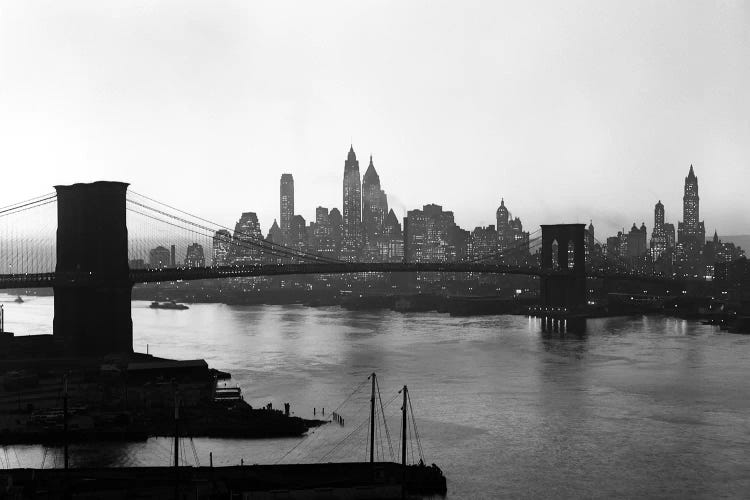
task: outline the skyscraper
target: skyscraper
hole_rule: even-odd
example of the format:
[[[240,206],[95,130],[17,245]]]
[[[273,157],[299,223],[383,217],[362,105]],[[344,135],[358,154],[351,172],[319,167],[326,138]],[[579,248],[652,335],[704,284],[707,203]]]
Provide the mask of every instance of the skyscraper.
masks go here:
[[[362,201],[361,190],[361,182],[359,170],[359,164],[352,146],[351,145],[345,164],[345,169],[343,181],[343,228],[342,259],[350,261],[355,261],[358,259],[361,246],[361,211],[361,205]]]
[[[229,254],[231,247],[232,237],[230,231],[221,228],[220,230],[216,231],[213,237],[212,248],[212,265],[217,266],[224,266],[229,264]]]
[[[449,262],[456,260],[456,249],[451,238],[451,227],[455,225],[453,211],[443,211],[441,205],[429,204],[423,206],[422,210],[417,209],[408,211],[405,226],[405,257],[408,262]]]
[[[205,258],[203,246],[198,243],[194,243],[187,246],[184,264],[187,267],[205,267]]]
[[[292,174],[285,173],[281,175],[280,184],[280,228],[284,236],[288,235],[292,218],[294,215],[294,182]]]
[[[231,262],[238,264],[256,264],[260,262],[263,253],[260,247],[263,238],[257,216],[255,212],[245,212],[241,216],[235,227]]]
[[[683,221],[678,223],[678,242],[701,247],[705,244],[705,227],[703,222],[699,220],[699,203],[698,180],[691,165],[688,175],[685,179],[684,187],[683,206]]]
[[[664,206],[659,199],[654,210],[654,226],[650,242],[650,246],[652,257],[655,259],[659,258],[667,249],[667,235],[665,227],[665,213]]]
[[[640,257],[646,254],[646,237],[647,231],[644,222],[639,229],[634,223],[627,237],[627,257]]]
[[[511,233],[509,225],[509,212],[507,208],[504,204],[504,199],[501,197],[501,203],[496,212],[496,234],[498,246],[500,251],[504,250],[512,244]],[[475,228],[475,234],[484,234],[481,231],[477,233]]]
[[[523,225],[519,217],[512,218],[510,212],[504,203],[504,199],[501,199],[501,203],[496,212],[497,227],[494,231],[496,235],[496,246],[506,261],[525,257],[528,253],[529,247],[529,233],[523,231]]]
[[[404,253],[403,238],[402,229],[395,212],[391,209],[386,216],[383,227],[383,239],[380,247],[382,260],[389,262],[399,262],[403,261]]]
[[[374,166],[372,156],[370,156],[370,162],[362,180],[362,226],[365,248],[365,253],[364,257],[368,260],[379,260],[379,252],[378,248],[383,231],[383,226],[388,209],[386,193],[381,189],[380,180]]]

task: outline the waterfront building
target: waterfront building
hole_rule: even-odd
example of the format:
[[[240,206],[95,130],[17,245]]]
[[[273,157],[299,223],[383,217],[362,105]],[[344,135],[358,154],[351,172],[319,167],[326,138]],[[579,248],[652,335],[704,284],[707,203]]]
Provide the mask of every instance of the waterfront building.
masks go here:
[[[205,259],[204,250],[203,246],[197,243],[194,243],[187,246],[184,262],[185,267],[205,267]]]
[[[493,227],[497,237],[497,244],[498,248],[501,252],[511,245],[512,240],[509,221],[510,215],[509,211],[504,203],[504,198],[501,198],[501,203],[496,212],[496,231]],[[475,231],[481,228],[475,228]],[[484,236],[480,236],[481,239]]]
[[[619,245],[620,258],[624,260],[628,257],[629,253],[628,252],[628,236],[623,227],[622,231],[618,231]]]
[[[272,225],[269,229],[266,239],[269,243],[282,244],[283,238],[283,234],[281,229],[276,219],[275,218]]]
[[[670,248],[674,248],[676,244],[676,232],[674,224],[670,223],[664,223],[664,229],[667,247]]]
[[[361,205],[362,201],[361,192],[361,182],[359,168],[359,164],[352,146],[351,146],[346,159],[345,164],[343,183],[343,212],[342,259],[349,261],[354,261],[358,260],[362,244],[361,213]]]
[[[212,265],[217,266],[225,266],[229,264],[229,256],[232,244],[232,234],[227,230],[221,229],[216,231],[212,240]]]
[[[324,207],[316,207],[316,219],[314,225],[311,223],[312,228],[309,238],[309,244],[311,249],[317,253],[332,258],[336,258],[337,254],[337,247],[332,228],[329,210]]]
[[[307,245],[307,231],[305,218],[300,215],[294,215],[291,220],[289,232],[287,239],[289,248],[290,247],[303,252],[306,251]]]
[[[744,251],[733,243],[729,242],[723,242],[719,239],[717,231],[715,231],[713,238],[706,243],[702,254],[704,259],[705,275],[708,278],[718,277],[716,270],[720,264],[723,264],[737,260],[744,256]]]
[[[590,224],[585,230],[584,236],[585,240],[585,255],[586,263],[589,264],[591,263],[594,253],[595,243],[595,229],[593,225],[593,221],[590,219]]]
[[[129,267],[131,270],[140,269],[145,269],[148,267],[143,259],[132,259],[130,260],[129,261]]]
[[[497,225],[495,230],[496,234],[496,247],[505,262],[526,260],[529,255],[529,233],[523,231],[523,226],[519,217],[513,218],[508,209],[504,203],[504,198],[501,198],[501,203],[496,212],[496,219]]]
[[[292,174],[286,173],[281,175],[280,184],[280,226],[283,235],[288,235],[290,228],[291,220],[294,215],[294,180]]]
[[[244,212],[236,223],[234,232],[233,243],[231,250],[231,263],[239,265],[259,264],[264,253],[261,246],[263,242],[263,238],[256,212]]]
[[[643,257],[647,252],[646,240],[647,242],[647,232],[645,224],[644,222],[639,229],[634,223],[630,231],[627,236],[627,256],[632,258],[635,257]]]
[[[615,260],[620,256],[620,239],[619,232],[617,236],[608,237],[606,243],[606,253],[608,258]]]
[[[405,224],[405,257],[407,262],[448,262],[456,259],[456,249],[450,237],[451,227],[455,225],[453,211],[444,211],[440,205],[429,204],[423,206],[422,210],[417,209],[408,211]]]
[[[149,251],[149,268],[156,269],[169,267],[171,256],[170,250],[162,246],[157,246],[157,247]]]
[[[468,256],[471,260],[475,260],[482,263],[490,263],[499,261],[498,244],[499,235],[494,225],[490,225],[485,227],[478,226],[471,232],[470,241],[470,252]]]
[[[341,213],[338,208],[332,208],[329,212],[328,216],[329,220],[331,235],[335,249],[336,258],[340,258],[343,241],[343,218]]]
[[[272,225],[269,229],[266,239],[270,246],[277,245],[282,245],[285,239],[281,229],[275,218]],[[278,264],[284,262],[285,257],[273,252],[265,252],[262,260],[266,263],[273,264]]]
[[[386,216],[383,225],[383,237],[380,245],[381,260],[385,262],[401,262],[404,258],[404,242],[402,228],[394,211],[391,209]]]

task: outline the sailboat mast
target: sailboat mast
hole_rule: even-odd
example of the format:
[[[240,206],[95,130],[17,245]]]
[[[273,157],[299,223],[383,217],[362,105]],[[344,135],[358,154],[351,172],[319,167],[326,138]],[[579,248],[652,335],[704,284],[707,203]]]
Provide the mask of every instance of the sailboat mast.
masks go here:
[[[67,373],[64,378],[63,410],[63,424],[64,446],[64,468],[66,471],[69,467],[69,447],[68,443],[69,439],[68,434],[68,378]]]
[[[407,450],[407,397],[408,389],[406,385],[404,385],[403,390],[402,418],[402,435],[401,450],[402,466],[406,466]]]
[[[177,393],[175,390],[174,402],[175,414],[174,421],[175,421],[174,440],[174,467],[178,469],[179,463],[179,405]]]
[[[374,463],[374,442],[375,420],[375,401],[376,379],[376,374],[373,372],[371,376],[372,380],[371,403],[370,426],[370,463]]]

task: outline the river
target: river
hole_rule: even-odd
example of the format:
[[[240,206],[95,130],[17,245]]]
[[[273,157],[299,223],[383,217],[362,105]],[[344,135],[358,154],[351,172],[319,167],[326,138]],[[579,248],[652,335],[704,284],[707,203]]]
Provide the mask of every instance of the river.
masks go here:
[[[369,400],[368,374],[377,374],[394,449],[399,436],[400,386],[408,384],[426,462],[439,464],[448,478],[448,498],[688,498],[746,497],[750,489],[750,336],[728,334],[696,322],[656,316],[621,317],[589,320],[586,335],[542,334],[538,320],[517,316],[455,318],[439,313],[353,312],[336,307],[191,305],[186,311],[151,310],[146,302],[133,302],[134,346],[137,351],[181,359],[205,358],[210,366],[230,372],[249,403],[258,407],[270,402],[280,409],[288,401],[294,414],[311,419],[325,407],[327,415],[361,385],[340,411],[347,425],[327,424],[304,439],[231,440],[193,439],[198,458],[205,466],[212,451],[215,464],[364,460],[366,456],[366,426],[354,431],[366,419]],[[168,465],[170,458],[170,441],[161,438],[133,444],[100,443],[72,446],[72,465]],[[19,334],[50,333],[53,313],[51,297],[28,297],[24,304],[14,304],[9,296],[5,298],[6,328]],[[3,460],[29,467],[60,465],[59,449],[44,450],[41,446],[9,447]],[[390,458],[386,439],[377,439],[378,453]],[[192,448],[186,444],[186,462],[194,463]]]

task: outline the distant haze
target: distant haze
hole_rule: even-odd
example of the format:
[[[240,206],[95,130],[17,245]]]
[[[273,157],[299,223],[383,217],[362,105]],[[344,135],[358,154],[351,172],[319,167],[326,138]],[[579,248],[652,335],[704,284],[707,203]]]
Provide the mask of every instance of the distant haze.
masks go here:
[[[222,1],[17,1],[0,3],[0,166],[3,172],[0,206],[50,191],[52,185],[103,179],[129,181],[135,190],[232,227],[242,211],[257,211],[264,233],[279,214],[279,178],[284,171],[294,174],[296,211],[311,221],[316,206],[341,207],[343,165],[352,141],[363,173],[372,153],[383,186],[398,213],[433,202],[455,212],[457,222],[466,229],[493,223],[501,197],[529,230],[542,223],[594,221],[599,239],[635,222],[653,226],[653,205],[661,198],[669,223],[681,220],[682,183],[691,162],[700,181],[701,213],[708,234],[750,234],[750,12],[750,2],[620,1],[459,2],[421,1],[336,2]]]

